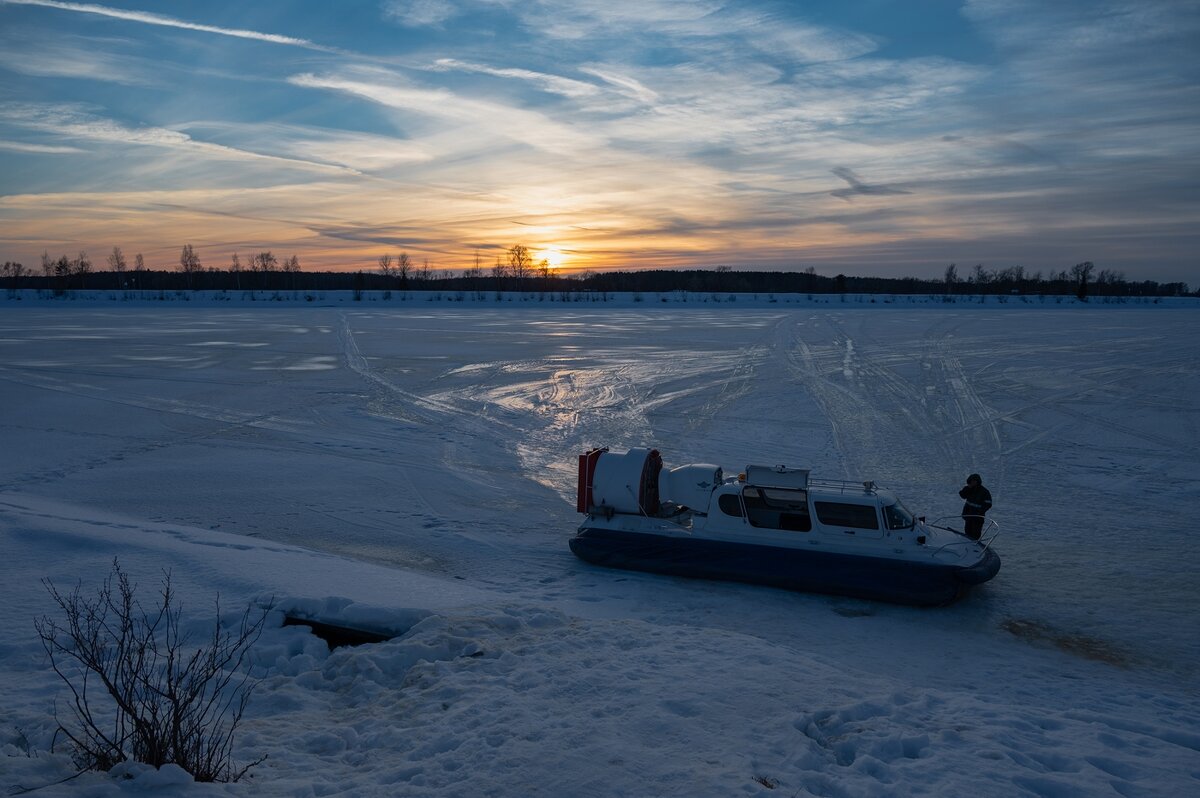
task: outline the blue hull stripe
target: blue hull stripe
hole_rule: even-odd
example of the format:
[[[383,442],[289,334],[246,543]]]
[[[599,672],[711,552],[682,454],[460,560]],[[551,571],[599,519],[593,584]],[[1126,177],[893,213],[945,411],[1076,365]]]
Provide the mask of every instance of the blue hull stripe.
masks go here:
[[[569,542],[572,550],[579,558],[598,565],[681,576],[727,580],[767,585],[800,591],[832,594],[921,606],[942,605],[953,601],[972,585],[992,579],[1000,567],[999,557],[990,549],[980,563],[971,567],[925,564],[816,551],[720,541],[689,539],[605,529],[585,528]]]

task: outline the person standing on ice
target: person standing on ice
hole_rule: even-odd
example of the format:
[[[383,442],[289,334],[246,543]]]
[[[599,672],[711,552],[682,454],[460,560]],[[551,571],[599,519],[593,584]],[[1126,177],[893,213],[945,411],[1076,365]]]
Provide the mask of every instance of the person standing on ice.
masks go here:
[[[961,512],[965,525],[965,533],[967,537],[973,540],[981,539],[985,513],[992,507],[992,497],[987,488],[983,486],[980,474],[971,474],[966,481],[966,485],[959,491],[959,495],[965,502]]]

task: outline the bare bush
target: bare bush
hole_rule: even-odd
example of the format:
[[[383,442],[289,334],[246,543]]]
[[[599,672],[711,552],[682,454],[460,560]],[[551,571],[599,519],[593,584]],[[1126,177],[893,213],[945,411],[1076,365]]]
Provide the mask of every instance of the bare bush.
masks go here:
[[[71,720],[66,724],[56,711],[60,731],[71,742],[78,767],[105,771],[128,759],[158,767],[174,762],[200,781],[236,781],[261,760],[236,769],[231,756],[233,739],[253,689],[247,661],[249,650],[261,633],[268,611],[254,615],[249,605],[236,628],[226,629],[221,626],[219,597],[212,634],[202,645],[193,645],[189,633],[180,628],[182,611],[166,571],[154,605],[147,611],[135,597],[135,587],[114,558],[112,570],[93,600],[84,597],[80,583],[68,594],[61,593],[49,579],[42,582],[65,616],[63,625],[45,615],[34,622],[53,669],[69,687]]]

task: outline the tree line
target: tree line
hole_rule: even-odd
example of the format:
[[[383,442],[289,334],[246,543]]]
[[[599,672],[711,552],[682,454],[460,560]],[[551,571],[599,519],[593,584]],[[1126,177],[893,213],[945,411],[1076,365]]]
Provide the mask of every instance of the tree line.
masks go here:
[[[909,277],[896,278],[817,274],[813,267],[795,271],[740,270],[728,265],[705,269],[660,269],[569,273],[552,269],[547,260],[536,261],[528,247],[517,243],[485,267],[478,252],[471,267],[457,271],[433,269],[427,259],[418,264],[407,252],[380,255],[374,269],[351,271],[303,271],[298,256],[280,257],[268,250],[251,254],[244,265],[236,251],[223,267],[205,266],[192,244],[184,244],[175,268],[148,268],[141,253],[135,255],[131,266],[119,246],[114,248],[99,271],[84,251],[73,258],[63,255],[55,259],[44,253],[38,270],[10,261],[0,266],[0,281],[12,292],[25,288],[62,295],[71,290],[161,291],[354,291],[356,296],[365,291],[383,292],[385,298],[411,290],[472,292],[480,297],[488,292],[528,292],[532,293],[599,292],[665,293],[675,291],[730,294],[740,293],[1005,295],[1009,294],[1097,296],[1189,296],[1188,283],[1128,280],[1121,271],[1098,270],[1088,261],[1054,272],[1031,272],[1020,266],[990,269],[980,263],[960,274],[957,264],[947,266],[940,279]]]

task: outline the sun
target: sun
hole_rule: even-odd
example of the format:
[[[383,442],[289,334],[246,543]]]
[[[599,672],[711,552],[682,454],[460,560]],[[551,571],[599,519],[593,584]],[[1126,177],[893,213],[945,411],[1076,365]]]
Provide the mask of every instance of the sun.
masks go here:
[[[561,250],[554,247],[544,249],[540,254],[539,262],[544,259],[551,269],[561,268],[566,261],[566,257]]]

